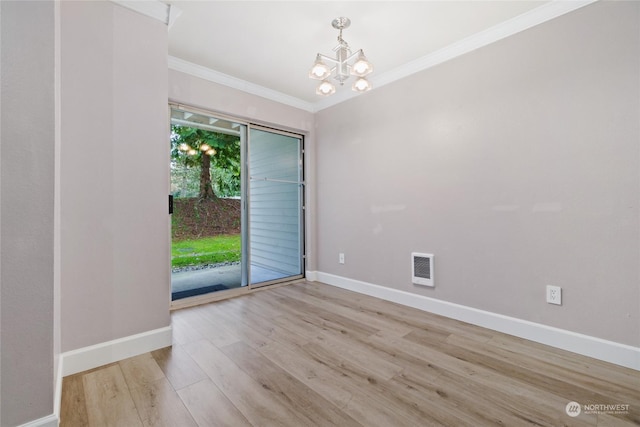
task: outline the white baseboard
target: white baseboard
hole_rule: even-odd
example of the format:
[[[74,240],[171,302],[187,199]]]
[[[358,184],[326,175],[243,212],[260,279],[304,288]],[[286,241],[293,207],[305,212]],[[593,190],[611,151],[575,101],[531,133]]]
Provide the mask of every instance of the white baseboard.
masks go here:
[[[71,351],[66,352],[61,355],[63,371],[62,375],[66,376],[111,363],[151,351],[172,345],[172,327],[168,326],[138,334]]]
[[[572,352],[640,371],[640,348],[614,342],[594,337],[478,309],[428,297],[322,272],[311,272],[315,280],[327,284],[396,303],[469,323]]]
[[[21,425],[18,427],[58,427],[59,423],[59,418],[54,413],[45,417],[35,420],[29,422]]]
[[[317,272],[315,271],[305,271],[305,279],[310,282],[314,282],[317,281]]]

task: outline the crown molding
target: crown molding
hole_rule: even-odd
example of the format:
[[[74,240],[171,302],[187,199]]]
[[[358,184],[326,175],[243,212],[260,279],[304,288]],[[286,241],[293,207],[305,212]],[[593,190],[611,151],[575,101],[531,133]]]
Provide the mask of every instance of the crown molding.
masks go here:
[[[222,73],[203,66],[198,65],[173,56],[169,56],[168,61],[169,68],[178,71],[235,89],[255,95],[277,102],[307,111],[311,112],[315,112],[314,104],[286,94]]]
[[[506,21],[396,68],[372,77],[369,79],[375,89],[404,78],[513,35],[593,3],[599,0],[554,0],[525,13]],[[350,91],[343,91],[315,102],[310,102],[249,82],[245,81],[181,59],[169,56],[169,68],[275,101],[311,112],[316,112],[343,102],[360,95]],[[138,3],[136,2],[125,2],[117,1],[117,3]]]
[[[180,13],[181,12],[171,5],[169,5],[157,0],[138,1],[132,0],[111,0],[111,2],[157,20],[167,25],[172,24]]]

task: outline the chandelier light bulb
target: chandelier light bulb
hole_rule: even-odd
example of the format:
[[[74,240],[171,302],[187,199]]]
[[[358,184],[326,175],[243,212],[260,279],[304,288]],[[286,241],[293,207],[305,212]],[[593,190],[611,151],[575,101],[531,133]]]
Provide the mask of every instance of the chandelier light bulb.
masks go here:
[[[353,65],[351,70],[351,74],[362,77],[370,74],[373,70],[373,66],[366,58],[362,50],[357,60]]]
[[[192,156],[197,154],[197,151],[194,149],[192,148],[188,150],[187,154]]]
[[[206,152],[212,148],[207,144],[205,143],[200,146],[200,150],[204,152]]]
[[[184,152],[188,152],[191,148],[188,144],[184,143],[181,143],[178,148],[179,150]]]
[[[323,62],[319,56],[318,56],[311,69],[308,77],[319,80],[323,80],[330,75],[331,71],[329,67]]]
[[[327,96],[333,94],[336,90],[335,85],[334,85],[330,82],[326,80],[323,80],[317,88],[316,90],[316,94],[324,96]]]
[[[212,156],[216,154],[216,150],[212,148],[211,148],[206,151],[206,153],[207,155]]]
[[[366,79],[362,77],[361,77],[356,80],[352,86],[352,90],[362,93],[363,92],[369,91],[372,87],[371,83]]]

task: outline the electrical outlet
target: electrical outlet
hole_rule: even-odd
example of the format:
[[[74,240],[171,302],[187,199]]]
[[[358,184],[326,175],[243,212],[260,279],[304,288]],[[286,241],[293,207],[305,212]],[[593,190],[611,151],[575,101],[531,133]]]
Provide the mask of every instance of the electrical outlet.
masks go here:
[[[546,285],[546,302],[550,304],[562,305],[562,288],[558,286],[554,286]]]
[[[345,254],[343,253],[339,253],[339,263],[341,264],[345,264]]]

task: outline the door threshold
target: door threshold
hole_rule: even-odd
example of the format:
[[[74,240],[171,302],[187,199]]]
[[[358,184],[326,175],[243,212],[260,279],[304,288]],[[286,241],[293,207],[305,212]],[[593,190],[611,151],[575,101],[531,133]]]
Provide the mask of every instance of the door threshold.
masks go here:
[[[219,291],[197,296],[189,297],[171,301],[170,311],[186,308],[209,303],[226,299],[232,298],[249,293],[251,291],[247,285],[243,287]]]
[[[170,310],[171,311],[197,306],[233,298],[240,296],[249,294],[260,291],[271,289],[278,287],[304,282],[306,280],[304,277],[292,280],[254,287],[248,286],[232,289],[214,292],[212,293],[185,298],[177,300],[171,301]]]

